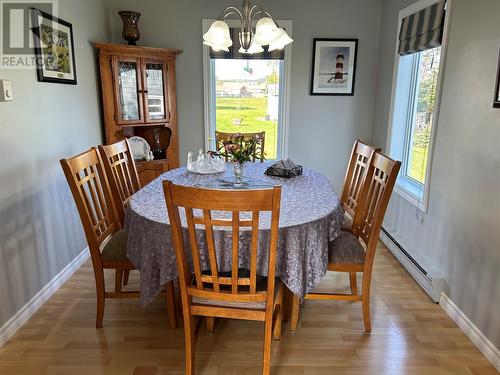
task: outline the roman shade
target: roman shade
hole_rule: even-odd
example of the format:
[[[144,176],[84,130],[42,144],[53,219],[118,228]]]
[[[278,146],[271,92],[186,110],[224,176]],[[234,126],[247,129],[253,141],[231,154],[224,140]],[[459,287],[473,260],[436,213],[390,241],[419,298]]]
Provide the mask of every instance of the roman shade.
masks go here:
[[[211,47],[210,52],[210,58],[215,59],[242,59],[246,60],[255,59],[270,59],[284,59],[284,49],[271,51],[270,53],[268,50],[268,46],[263,46],[264,52],[251,54],[238,52],[241,46],[239,40],[239,28],[230,28],[230,33],[233,44],[229,49],[229,52],[223,51],[224,50],[214,51]]]
[[[442,0],[428,7],[406,17],[402,21],[399,39],[399,55],[406,55],[426,50],[432,48],[440,46],[442,42],[445,15],[446,1]]]

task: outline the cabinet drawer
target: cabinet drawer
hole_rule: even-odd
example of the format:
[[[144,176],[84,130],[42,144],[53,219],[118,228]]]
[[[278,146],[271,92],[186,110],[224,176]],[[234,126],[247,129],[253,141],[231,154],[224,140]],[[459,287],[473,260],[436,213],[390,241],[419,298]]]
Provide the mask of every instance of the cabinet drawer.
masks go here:
[[[164,160],[155,160],[151,161],[142,161],[136,163],[138,173],[141,186],[144,186],[149,183],[162,174],[169,170],[168,165],[168,161]]]

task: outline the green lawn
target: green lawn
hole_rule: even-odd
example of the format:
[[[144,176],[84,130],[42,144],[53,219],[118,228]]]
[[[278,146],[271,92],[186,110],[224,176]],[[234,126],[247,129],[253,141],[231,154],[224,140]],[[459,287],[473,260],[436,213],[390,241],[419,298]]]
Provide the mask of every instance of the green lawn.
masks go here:
[[[428,153],[428,149],[422,148],[414,147],[410,156],[410,170],[408,171],[408,175],[419,182],[424,183],[425,181],[425,173],[427,165]]]
[[[276,159],[277,131],[277,122],[271,121],[265,121],[265,117],[267,110],[267,98],[235,98],[217,97],[216,102],[216,126],[218,131],[226,132],[241,133],[248,133],[265,131],[265,149],[266,159]],[[243,119],[240,125],[233,124],[233,119]]]

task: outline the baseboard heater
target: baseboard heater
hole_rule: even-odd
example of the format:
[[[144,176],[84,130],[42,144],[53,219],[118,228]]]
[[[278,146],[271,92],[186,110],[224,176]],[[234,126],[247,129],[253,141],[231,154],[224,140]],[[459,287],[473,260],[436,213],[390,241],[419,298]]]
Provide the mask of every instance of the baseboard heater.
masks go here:
[[[403,266],[424,290],[427,292],[434,302],[438,303],[442,292],[445,292],[445,288],[446,284],[444,278],[427,265],[422,261],[418,261],[409,253],[408,248],[402,239],[398,235],[391,232],[385,228],[382,228],[380,235],[380,239]]]

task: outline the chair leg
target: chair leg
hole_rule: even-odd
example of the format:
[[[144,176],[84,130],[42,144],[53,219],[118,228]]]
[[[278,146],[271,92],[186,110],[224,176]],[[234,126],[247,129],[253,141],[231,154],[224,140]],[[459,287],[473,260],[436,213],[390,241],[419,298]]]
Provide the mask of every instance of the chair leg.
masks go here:
[[[116,269],[115,272],[115,292],[121,292],[122,288],[122,284],[123,270],[121,269]]]
[[[363,274],[362,295],[362,305],[363,317],[365,328],[366,333],[371,333],[370,308],[370,293],[371,275],[367,275]]]
[[[185,354],[186,358],[185,367],[185,375],[194,375],[195,371],[195,323],[192,315],[189,315],[189,317],[184,316],[184,321],[185,343]]]
[[[166,303],[168,320],[170,328],[174,329],[177,328],[176,308],[175,301],[174,289],[174,285],[172,281],[171,281],[166,284]]]
[[[129,280],[129,276],[130,270],[124,270],[123,273],[123,284],[124,286],[128,285]]]
[[[101,268],[96,271],[94,267],[96,287],[96,328],[102,328],[103,319],[105,306],[105,287],[103,270]]]
[[[214,332],[214,328],[215,318],[213,317],[208,317],[207,315],[206,320],[206,324],[207,332],[211,334]]]
[[[357,295],[358,293],[357,287],[356,272],[351,272],[349,273],[350,283],[351,292],[353,295]]]
[[[266,312],[264,339],[263,363],[262,375],[269,375],[270,371],[271,350],[272,338],[273,314],[272,310]]]
[[[290,323],[290,332],[295,333],[296,330],[298,325],[299,315],[300,300],[298,296],[294,295],[292,295],[292,305]]]

